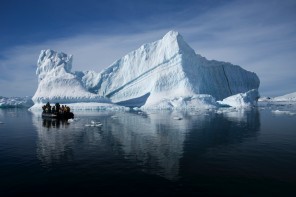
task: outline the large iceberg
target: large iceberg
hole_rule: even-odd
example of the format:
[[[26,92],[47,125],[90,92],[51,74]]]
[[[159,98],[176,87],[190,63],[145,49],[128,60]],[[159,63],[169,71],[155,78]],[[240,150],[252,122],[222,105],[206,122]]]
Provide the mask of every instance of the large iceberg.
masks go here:
[[[138,49],[131,52],[115,62],[110,66],[99,73],[92,71],[83,71],[71,72],[72,62],[72,56],[50,50],[42,50],[37,65],[37,73],[39,81],[38,89],[33,97],[34,103],[55,102],[65,103],[84,102],[110,102],[125,106],[132,107],[154,108],[158,106],[161,108],[166,108],[170,105],[180,104],[181,107],[203,105],[215,106],[215,100],[221,100],[233,95],[247,92],[251,90],[258,91],[260,81],[256,74],[245,70],[240,67],[225,62],[211,61],[199,55],[187,44],[179,33],[174,31],[169,31],[161,40],[143,45]]]

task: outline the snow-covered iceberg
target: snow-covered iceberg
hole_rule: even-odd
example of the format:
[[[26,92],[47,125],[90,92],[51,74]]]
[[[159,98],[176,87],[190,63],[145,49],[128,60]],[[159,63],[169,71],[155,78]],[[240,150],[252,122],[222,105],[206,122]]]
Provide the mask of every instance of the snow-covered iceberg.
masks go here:
[[[39,81],[38,88],[33,98],[34,103],[56,102],[65,103],[90,102],[110,102],[129,107],[160,108],[185,108],[189,106],[189,108],[207,106],[209,107],[217,105],[214,100],[221,100],[233,95],[247,92],[253,89],[257,91],[260,83],[259,79],[255,73],[247,71],[238,66],[233,65],[229,63],[216,61],[211,61],[199,55],[187,44],[179,33],[174,31],[170,31],[161,39],[157,41],[143,45],[138,49],[131,52],[115,62],[110,66],[99,73],[92,71],[83,71],[71,72],[72,64],[72,56],[50,50],[42,50],[38,62],[37,73]]]
[[[273,101],[283,101],[292,102],[296,102],[296,92],[292,93],[291,93],[281,96],[280,96],[273,98]]]

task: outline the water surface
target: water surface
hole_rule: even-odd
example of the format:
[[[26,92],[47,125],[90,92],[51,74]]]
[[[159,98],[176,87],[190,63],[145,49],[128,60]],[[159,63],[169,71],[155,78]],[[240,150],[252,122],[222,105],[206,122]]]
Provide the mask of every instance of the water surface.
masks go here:
[[[174,112],[170,111],[130,112],[114,112],[102,111],[76,112],[74,121],[61,121],[42,119],[39,113],[33,113],[23,109],[0,109],[0,186],[0,196],[13,196],[17,195],[44,196],[80,195],[111,196],[127,195],[134,196],[281,196],[294,196],[296,181],[296,116],[287,114],[275,115],[270,107],[245,110],[233,110]],[[100,122],[104,125],[100,127],[89,126],[91,121]]]

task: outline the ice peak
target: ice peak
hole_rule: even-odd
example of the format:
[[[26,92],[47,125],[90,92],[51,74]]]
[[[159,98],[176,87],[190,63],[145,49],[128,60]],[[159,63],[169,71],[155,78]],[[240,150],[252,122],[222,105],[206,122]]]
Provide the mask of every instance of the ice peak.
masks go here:
[[[174,46],[177,47],[177,48],[180,53],[184,53],[195,54],[194,50],[189,46],[183,38],[181,34],[179,32],[172,30],[167,33],[166,33],[162,39],[163,42],[167,44],[172,46],[174,49]]]
[[[178,38],[176,37],[181,36],[182,37],[179,32],[172,30],[169,31],[169,32],[165,34],[163,38],[168,38],[166,37],[174,38]]]
[[[50,49],[46,49],[48,50],[42,50],[40,54],[37,62],[37,66],[36,75],[38,75],[39,82],[41,80],[42,80],[47,73],[58,69],[63,70],[67,72],[71,72],[72,64],[72,55],[68,55],[62,52],[57,52]]]

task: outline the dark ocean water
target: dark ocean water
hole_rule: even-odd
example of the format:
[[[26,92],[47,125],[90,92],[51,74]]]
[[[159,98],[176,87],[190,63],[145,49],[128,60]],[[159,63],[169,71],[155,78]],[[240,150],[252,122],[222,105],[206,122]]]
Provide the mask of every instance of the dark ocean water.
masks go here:
[[[248,110],[227,111],[165,112],[156,111],[152,112],[75,112],[75,120],[71,122],[47,120],[41,118],[40,114],[30,112],[26,109],[0,109],[0,196],[132,196],[296,196],[296,115],[272,113],[273,108],[267,107]],[[92,121],[101,121],[103,127],[89,127]]]

